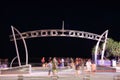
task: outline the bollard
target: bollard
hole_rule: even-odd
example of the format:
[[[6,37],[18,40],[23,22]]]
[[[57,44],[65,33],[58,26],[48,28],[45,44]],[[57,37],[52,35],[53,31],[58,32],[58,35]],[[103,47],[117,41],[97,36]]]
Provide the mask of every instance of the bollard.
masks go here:
[[[90,80],[90,75],[87,75],[83,77],[83,80]]]
[[[51,76],[51,79],[54,80],[58,80],[59,77],[57,76]]]
[[[23,80],[23,75],[18,75],[18,80]]]
[[[115,75],[117,76],[114,76],[113,80],[120,80],[120,75]]]

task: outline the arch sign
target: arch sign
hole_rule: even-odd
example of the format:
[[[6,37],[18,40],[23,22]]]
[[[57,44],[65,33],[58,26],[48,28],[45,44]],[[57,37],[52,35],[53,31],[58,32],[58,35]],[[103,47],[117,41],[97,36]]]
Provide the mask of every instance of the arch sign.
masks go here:
[[[26,65],[28,65],[28,51],[25,39],[39,37],[54,37],[59,36],[64,37],[62,36],[67,37],[72,37],[83,38],[88,39],[95,40],[97,41],[95,49],[94,58],[95,63],[97,64],[97,57],[98,49],[100,42],[103,42],[103,45],[101,60],[103,60],[105,48],[108,34],[108,30],[107,30],[101,35],[96,34],[88,32],[80,31],[76,30],[72,30],[64,29],[64,23],[63,21],[62,29],[50,29],[38,30],[23,32],[22,33],[15,28],[16,27],[11,26],[12,31],[12,35],[10,35],[10,40],[13,41],[14,41],[17,55],[18,62],[19,66],[21,66],[20,55],[19,57],[19,52],[17,44],[17,40],[22,40],[24,45],[26,57]]]

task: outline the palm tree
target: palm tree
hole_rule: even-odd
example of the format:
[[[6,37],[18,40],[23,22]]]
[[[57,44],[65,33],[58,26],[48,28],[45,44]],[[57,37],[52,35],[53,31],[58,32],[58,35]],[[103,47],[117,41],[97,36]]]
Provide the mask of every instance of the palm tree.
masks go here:
[[[105,52],[107,53],[107,57],[111,56],[111,55],[115,57],[118,56],[116,57],[120,56],[120,42],[115,41],[111,38],[108,38],[106,45]],[[98,48],[98,52],[101,53],[102,49],[101,47],[103,44]],[[95,45],[92,50],[92,53],[94,53],[95,49]]]
[[[106,45],[106,50],[105,48],[106,54],[107,52],[109,56],[108,57],[111,55],[113,55],[113,52],[114,48],[113,50],[114,46],[114,42],[115,42],[112,38],[108,38]]]
[[[92,54],[96,53],[95,52],[95,47],[96,47],[95,45],[92,49]],[[102,52],[101,51],[101,48],[99,46],[98,48],[98,53]]]
[[[120,42],[114,42],[112,49],[112,53],[115,58],[117,59],[118,56],[119,58],[120,54]]]

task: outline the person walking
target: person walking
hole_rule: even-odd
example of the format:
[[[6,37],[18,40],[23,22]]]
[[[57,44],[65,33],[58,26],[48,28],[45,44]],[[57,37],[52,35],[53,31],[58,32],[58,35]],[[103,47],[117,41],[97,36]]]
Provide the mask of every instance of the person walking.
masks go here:
[[[45,57],[42,57],[41,61],[42,65],[42,67],[45,67]]]
[[[91,68],[92,64],[90,59],[88,59],[88,61],[86,63],[87,72],[91,72]]]
[[[79,76],[80,72],[80,66],[78,61],[76,61],[75,64],[76,76]]]
[[[48,67],[48,74],[50,77],[52,70],[52,61],[51,59],[47,65]]]
[[[55,57],[54,57],[52,61],[52,69],[53,75],[56,75],[57,73],[58,62],[57,61]]]
[[[94,61],[92,61],[91,70],[93,75],[96,71],[96,65]]]

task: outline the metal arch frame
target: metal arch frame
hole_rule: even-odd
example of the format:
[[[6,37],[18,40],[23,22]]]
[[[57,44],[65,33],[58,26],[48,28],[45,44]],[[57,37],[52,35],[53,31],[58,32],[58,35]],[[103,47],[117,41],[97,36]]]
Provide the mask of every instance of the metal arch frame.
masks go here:
[[[98,47],[99,47],[100,42],[103,36],[104,36],[105,39],[103,45],[102,53],[101,52],[102,56],[101,56],[101,59],[103,64],[104,51],[105,51],[106,42],[107,42],[108,30],[106,30],[100,37],[96,45],[96,47],[95,47],[95,52],[94,55],[95,55],[95,64],[97,64],[97,54],[98,54]],[[105,36],[104,36],[105,35]]]
[[[17,34],[15,34],[16,38],[16,40],[20,40],[22,35],[22,38],[26,39],[30,38],[41,37],[51,37],[54,36],[52,37],[56,36],[55,37],[59,36],[60,37],[65,37],[63,36],[68,37],[70,37],[83,38],[95,40],[99,40],[100,36],[100,35],[95,34],[87,32],[75,30],[68,30],[54,29],[47,29],[43,30],[39,30],[29,31],[21,33],[21,36],[20,36]],[[14,40],[12,35],[10,35],[10,40],[13,41]],[[103,38],[102,36],[101,41],[104,42],[104,37]]]
[[[21,38],[23,42],[25,48],[26,56],[26,65],[28,65],[28,51],[26,43],[24,37],[22,35],[15,27],[11,26],[13,37],[15,45],[17,55],[19,66],[21,66],[21,63],[18,49],[17,41],[15,40],[17,40],[15,34],[15,30],[18,34],[16,35],[20,34],[19,35]]]
[[[72,30],[65,30],[64,27],[64,23],[62,26],[62,29],[51,29],[39,30],[29,31],[21,33],[15,28],[16,27],[11,26],[13,34],[14,35],[10,35],[10,40],[13,41],[14,41],[16,49],[18,59],[19,65],[20,66],[21,66],[21,62],[20,61],[18,49],[16,40],[21,40],[22,38],[22,42],[23,41],[26,53],[26,66],[28,63],[28,53],[27,46],[25,40],[25,39],[39,37],[55,37],[53,36],[58,37],[56,36],[65,37],[69,37],[84,38],[89,39],[96,40],[98,41],[96,45],[95,52],[94,57],[95,55],[95,60],[94,58],[96,65],[97,63],[97,53],[99,45],[100,42],[104,42],[103,46],[102,55],[101,59],[103,59],[105,48],[107,39],[108,31],[107,29],[102,35],[100,35],[91,33],[82,31]],[[14,30],[15,30],[19,33],[17,34],[15,34]]]

